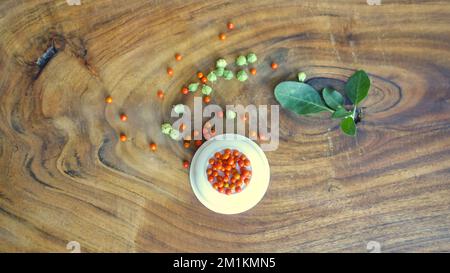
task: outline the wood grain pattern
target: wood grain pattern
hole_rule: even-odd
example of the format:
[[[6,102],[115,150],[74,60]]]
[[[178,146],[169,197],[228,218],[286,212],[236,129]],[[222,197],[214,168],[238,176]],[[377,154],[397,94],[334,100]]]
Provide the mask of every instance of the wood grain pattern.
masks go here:
[[[379,241],[384,252],[450,251],[450,4],[446,1],[383,1],[381,6],[369,6],[364,0],[246,1],[215,1],[81,0],[81,6],[70,6],[64,1],[27,1],[3,0],[0,4],[0,212],[0,252],[67,252],[66,243],[78,240],[82,252],[233,251],[267,252],[366,251],[367,241]],[[279,81],[295,78],[296,71],[306,71],[314,85],[341,84],[357,67],[369,71],[373,84],[357,140],[342,136],[337,123],[324,116],[310,118],[298,117],[283,110],[280,117],[281,141],[278,151],[267,153],[271,168],[271,184],[265,197],[257,207],[243,214],[225,217],[209,211],[197,201],[190,188],[187,172],[181,165],[182,160],[191,157],[193,152],[161,135],[158,125],[169,117],[172,104],[191,101],[192,97],[182,96],[178,90],[199,70],[206,71],[220,55],[232,60],[237,54],[251,50],[259,54],[258,74],[243,85],[236,83],[219,84],[213,101],[222,105],[236,103],[275,104],[273,88]],[[46,51],[53,36],[61,49],[36,78],[35,60]],[[225,30],[229,19],[237,25],[224,42],[217,40],[218,33]],[[166,91],[164,104],[157,100],[155,93],[160,88]],[[131,140],[123,144],[118,141],[118,132],[126,132]],[[168,65],[175,67],[175,77],[168,78],[164,71]],[[152,154],[147,147],[150,140],[158,143],[158,151]],[[118,118],[119,111],[126,111],[130,120],[124,124]],[[109,93],[115,102],[106,108],[103,99]],[[177,51],[183,54],[184,60],[176,64],[173,56]],[[275,73],[269,68],[274,59],[281,67]]]

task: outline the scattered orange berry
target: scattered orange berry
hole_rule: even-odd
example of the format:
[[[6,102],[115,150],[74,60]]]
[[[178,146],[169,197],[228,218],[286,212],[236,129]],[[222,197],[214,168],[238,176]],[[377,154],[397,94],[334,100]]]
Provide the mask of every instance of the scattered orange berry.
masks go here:
[[[185,160],[183,162],[183,167],[187,169],[188,167],[189,169],[189,161]]]
[[[251,68],[250,70],[250,74],[255,75],[256,75],[257,71],[256,68]]]
[[[189,93],[189,91],[187,87],[183,87],[181,90],[181,93],[185,95]]]
[[[120,141],[123,142],[127,141],[127,136],[123,133],[121,133],[120,136]]]
[[[202,72],[198,72],[197,75],[198,78],[200,79],[204,77],[204,74]]]
[[[183,146],[185,147],[183,148],[187,148],[186,149],[190,147],[190,141],[184,141]]]
[[[168,67],[167,70],[167,74],[170,76],[172,76],[174,72],[172,68],[170,67]]]
[[[219,35],[219,39],[223,41],[224,40],[226,39],[226,35],[224,33],[220,33]]]
[[[156,151],[157,150],[157,146],[156,143],[150,143],[149,146],[152,151]]]
[[[181,61],[182,59],[182,55],[178,53],[176,53],[175,56],[176,61]]]
[[[128,118],[126,114],[122,113],[121,115],[120,113],[120,120],[125,122],[126,120],[127,122],[127,118]]]
[[[278,64],[274,62],[272,62],[271,67],[274,71],[275,70],[278,68]]]
[[[181,123],[179,127],[179,131],[182,132],[185,130],[187,126],[185,125],[187,124]]]
[[[158,90],[157,93],[157,97],[161,99],[165,98],[164,97],[164,91],[160,90]]]
[[[232,30],[236,27],[235,26],[232,22],[228,22],[227,24],[227,28],[230,30]]]
[[[111,96],[107,96],[105,99],[105,101],[107,104],[111,104],[113,101],[112,97]]]
[[[267,139],[267,138],[264,134],[260,133],[259,136],[260,141],[266,141]]]
[[[204,103],[208,104],[211,100],[210,96],[207,96],[207,95],[203,97],[203,99]]]
[[[194,144],[195,144],[196,147],[200,147],[202,144],[203,143],[202,140],[196,140]]]
[[[204,84],[206,84],[208,80],[207,81],[207,76],[206,78],[205,76],[201,78],[201,82]]]

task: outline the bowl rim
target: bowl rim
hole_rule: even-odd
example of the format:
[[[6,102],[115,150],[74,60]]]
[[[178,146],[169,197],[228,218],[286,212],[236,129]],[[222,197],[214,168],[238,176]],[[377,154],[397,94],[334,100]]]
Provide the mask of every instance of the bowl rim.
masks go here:
[[[258,204],[262,199],[267,191],[270,181],[270,166],[263,150],[252,140],[242,135],[229,133],[215,136],[211,138],[202,145],[200,147],[196,152],[191,162],[191,166],[189,174],[190,184],[196,198],[206,207],[210,210],[222,214],[237,214],[249,210]],[[249,183],[249,186],[253,186],[253,191],[257,193],[253,195],[248,199],[247,203],[240,203],[240,205],[232,208],[225,206],[216,206],[210,202],[203,195],[204,193],[201,189],[196,183],[202,182],[200,178],[196,179],[196,172],[198,172],[198,166],[203,166],[202,162],[199,162],[199,159],[205,149],[214,143],[220,143],[216,140],[225,141],[231,141],[244,143],[244,145],[249,145],[248,149],[254,149],[254,151],[259,157],[261,161],[260,164],[262,169],[261,180],[256,184]],[[206,194],[217,194],[216,197],[222,196],[224,194],[219,193],[210,186],[211,191],[209,190]],[[245,191],[251,190],[251,187],[242,191],[241,193],[228,196],[225,198],[236,198],[236,196],[242,195]]]

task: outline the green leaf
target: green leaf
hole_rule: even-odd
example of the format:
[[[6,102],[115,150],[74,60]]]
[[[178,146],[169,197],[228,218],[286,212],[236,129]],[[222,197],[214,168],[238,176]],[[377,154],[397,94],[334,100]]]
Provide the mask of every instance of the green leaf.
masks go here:
[[[344,108],[340,107],[342,108],[339,108],[333,113],[332,118],[336,119],[339,118],[343,118],[348,116],[352,114],[352,112],[348,111]]]
[[[356,134],[356,125],[352,117],[345,117],[341,122],[340,126],[342,131],[346,134],[350,136],[355,136]]]
[[[286,81],[280,83],[276,86],[274,91],[276,100],[279,102],[282,107],[294,112],[300,115],[304,115],[326,111],[334,112],[326,106],[318,92],[314,88],[307,84],[298,82],[290,81]]]
[[[340,109],[338,108],[343,108],[344,99],[342,95],[337,91],[330,88],[324,88],[322,92],[325,103],[331,108],[335,110]]]
[[[360,103],[368,94],[369,89],[371,84],[370,80],[367,74],[363,70],[359,70],[352,75],[347,82],[345,86],[346,94],[351,101],[356,105]]]

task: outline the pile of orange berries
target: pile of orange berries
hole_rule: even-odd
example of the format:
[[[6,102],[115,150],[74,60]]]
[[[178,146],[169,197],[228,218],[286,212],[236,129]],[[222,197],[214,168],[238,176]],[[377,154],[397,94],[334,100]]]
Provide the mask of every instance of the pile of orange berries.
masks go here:
[[[251,164],[250,160],[246,156],[238,150],[225,149],[215,153],[213,157],[209,159],[206,173],[208,180],[216,191],[229,195],[240,192],[249,184],[252,175]]]

